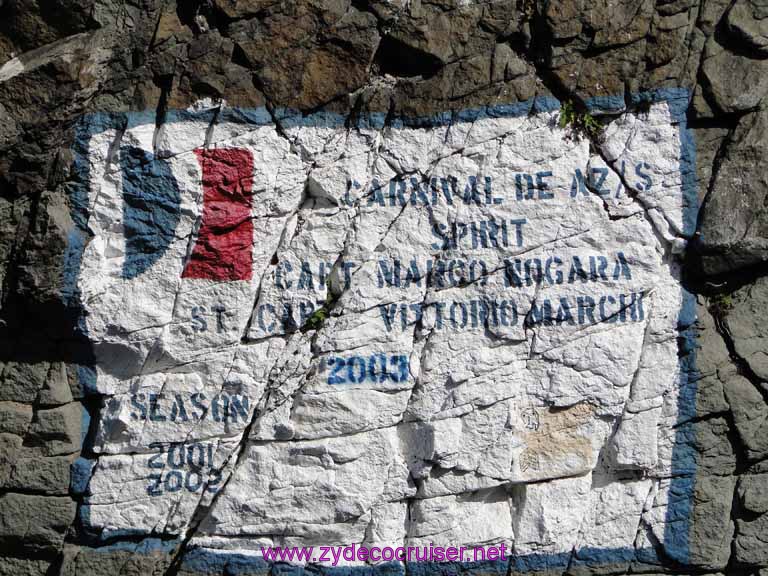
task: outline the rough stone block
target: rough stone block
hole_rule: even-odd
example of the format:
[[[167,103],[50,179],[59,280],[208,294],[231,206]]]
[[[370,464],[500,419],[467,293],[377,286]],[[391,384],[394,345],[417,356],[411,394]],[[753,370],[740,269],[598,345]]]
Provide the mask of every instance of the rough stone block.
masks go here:
[[[724,391],[732,412],[736,430],[749,458],[754,459],[764,458],[768,453],[768,408],[761,393],[754,384],[739,374],[731,374],[724,383]]]
[[[0,401],[9,401],[29,403],[33,403],[37,397],[39,391],[44,385],[49,369],[49,364],[45,362],[39,363],[12,362],[7,362],[2,374],[2,385],[0,385]]]
[[[6,485],[11,490],[37,491],[49,494],[56,494],[65,495],[69,493],[70,479],[70,467],[74,459],[74,455],[47,457],[25,457],[23,449],[16,461],[14,468]]]
[[[740,121],[725,152],[711,186],[709,196],[701,212],[699,247],[701,252],[703,271],[708,274],[718,274],[764,263],[768,260],[768,210],[765,205],[768,194],[768,175],[760,168],[768,146],[764,137],[768,124],[768,109],[762,109],[745,115]],[[768,66],[768,60],[763,60],[758,63],[741,58],[749,69],[760,74],[763,82],[768,82],[768,74],[759,71],[759,66]],[[739,73],[726,64],[721,66],[714,64],[716,71],[726,75]]]
[[[729,429],[728,422],[723,418],[713,418],[709,420],[698,421],[695,426],[695,447],[697,464],[700,470],[704,473],[727,475],[735,473],[736,459],[728,437]]]
[[[18,454],[21,449],[23,441],[21,437],[15,435],[4,433],[0,433],[0,487],[4,486],[10,476]]]
[[[100,548],[65,546],[58,576],[110,575],[115,576],[145,576],[155,574],[163,574],[173,559],[173,547],[156,540],[149,540],[142,543],[127,543],[120,546]]]
[[[740,519],[736,521],[736,532],[734,542],[734,555],[737,562],[744,565],[768,566],[768,514],[763,514],[753,519]]]
[[[751,514],[765,514],[768,510],[768,474],[746,474],[739,477],[738,492],[739,499],[742,507]]]
[[[66,532],[74,519],[77,505],[69,498],[7,493],[0,497],[0,545],[10,548],[19,547],[26,550],[55,551],[61,546]]]
[[[742,53],[736,53],[719,44],[712,38],[706,47],[702,68],[702,72],[706,81],[705,87],[709,89],[714,103],[721,112],[728,113],[751,110],[757,108],[765,96],[768,85],[768,63],[763,59],[752,59]]]
[[[727,311],[726,318],[729,334],[733,341],[735,351],[749,366],[756,376],[762,380],[766,392],[768,392],[768,342],[768,336],[765,331],[765,314],[768,307],[768,277],[763,277],[758,279],[752,284],[741,289],[733,295],[733,308]]]
[[[0,558],[0,576],[46,576],[51,565],[50,561],[40,559],[28,558],[17,558],[5,556]]]
[[[29,432],[31,445],[39,447],[44,455],[49,456],[74,453],[80,449],[81,443],[83,412],[82,405],[76,401],[63,406],[51,409],[37,410]]]
[[[0,433],[9,433],[21,436],[25,435],[32,419],[33,411],[31,405],[14,402],[0,402]]]
[[[51,364],[46,380],[38,395],[37,404],[44,406],[56,406],[66,404],[73,400],[67,377],[66,369],[63,363],[58,362]]]
[[[734,44],[753,50],[755,54],[762,57],[768,56],[768,16],[765,3],[758,0],[740,0],[735,2],[729,11],[726,20],[727,29],[733,37]]]
[[[719,570],[725,568],[730,558],[732,537],[734,530],[733,522],[730,517],[736,478],[732,476],[699,475],[696,479],[691,524],[689,562],[694,565],[712,570]]]

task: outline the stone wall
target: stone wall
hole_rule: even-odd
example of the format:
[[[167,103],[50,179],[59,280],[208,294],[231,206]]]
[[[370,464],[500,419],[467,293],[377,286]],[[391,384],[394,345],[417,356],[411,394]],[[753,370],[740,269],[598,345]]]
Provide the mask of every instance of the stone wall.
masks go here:
[[[763,307],[768,301],[768,178],[764,169],[768,51],[768,8],[756,0],[597,1],[345,0],[64,1],[0,0],[0,505],[0,574],[248,574],[300,569],[257,561],[249,554],[261,545],[510,544],[516,554],[506,562],[452,565],[380,564],[352,570],[383,572],[768,574],[768,364]],[[378,256],[405,261],[447,249],[432,244],[451,237],[439,222],[483,222],[484,203],[505,209],[515,195],[516,175],[539,175],[507,216],[509,242],[484,252],[502,288],[514,279],[514,258],[605,258],[606,294],[643,295],[645,308],[628,303],[619,323],[578,321],[586,292],[573,291],[573,317],[561,303],[547,318],[541,279],[528,283],[518,327],[484,319],[476,332],[443,333],[421,308],[442,298],[478,303],[480,276],[446,286],[394,288],[375,273]],[[221,266],[220,252],[194,248],[206,226],[201,197],[204,187],[259,200],[247,211],[249,271]],[[195,441],[207,466],[203,491],[171,500],[153,497],[151,461],[183,441]],[[355,354],[392,363],[390,379],[328,393],[331,365]],[[328,261],[328,273],[314,271],[313,307],[268,331],[258,312],[298,300],[299,269]],[[438,205],[453,176],[461,180],[473,209]],[[199,390],[200,426],[166,430]],[[421,201],[398,203],[397,190],[415,178],[428,185]],[[244,222],[211,224],[211,238]],[[535,226],[515,237],[515,217]],[[344,571],[318,563],[302,569],[312,572]],[[248,150],[246,158],[214,154],[228,149]],[[200,289],[211,297],[201,310]]]

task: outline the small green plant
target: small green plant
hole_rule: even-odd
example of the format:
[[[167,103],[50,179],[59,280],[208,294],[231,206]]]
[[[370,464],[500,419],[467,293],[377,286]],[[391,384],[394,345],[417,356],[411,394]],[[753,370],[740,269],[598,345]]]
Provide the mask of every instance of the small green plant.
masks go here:
[[[716,315],[722,316],[724,315],[733,308],[733,300],[731,294],[717,294],[709,297],[709,308],[712,313]]]
[[[330,277],[326,279],[326,299],[322,306],[313,312],[300,329],[302,332],[306,332],[310,330],[319,330],[323,323],[330,316],[330,310],[334,304],[337,298],[332,295]]]
[[[301,331],[315,330],[319,329],[322,325],[329,315],[329,311],[324,303],[323,306],[314,311],[304,324]]]
[[[562,104],[560,111],[559,124],[560,128],[565,128],[570,125],[574,124],[576,120],[576,111],[571,101],[567,101]]]
[[[570,127],[578,135],[583,135],[590,139],[598,138],[602,130],[602,123],[587,112],[579,112],[576,108],[572,101],[568,100],[562,104],[560,111],[559,126],[562,128]]]

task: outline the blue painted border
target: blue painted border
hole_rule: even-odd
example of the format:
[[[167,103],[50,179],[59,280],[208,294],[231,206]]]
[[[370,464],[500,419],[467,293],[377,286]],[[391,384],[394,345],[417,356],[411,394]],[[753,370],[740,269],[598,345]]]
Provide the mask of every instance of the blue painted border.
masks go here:
[[[688,563],[696,467],[692,419],[696,414],[696,346],[693,326],[696,318],[695,297],[682,287],[682,304],[678,319],[681,378],[675,438],[672,459],[672,475],[663,546],[668,557],[683,564]],[[109,128],[128,127],[154,122],[154,112],[130,112],[126,113],[96,113],[84,115],[75,128],[74,155],[74,181],[68,189],[72,219],[76,226],[69,236],[65,256],[62,295],[70,306],[79,306],[77,281],[83,251],[88,239],[88,212],[90,180],[89,145],[91,135]],[[661,561],[653,548],[581,548],[574,553],[530,554],[497,561],[470,563],[408,563],[408,574],[415,576],[474,574],[507,574],[510,569],[519,572],[534,572],[553,569],[562,570],[571,563],[595,566],[641,561],[656,565]],[[386,563],[373,566],[338,567],[310,566],[305,568],[277,563],[271,564],[258,557],[193,547],[185,555],[183,565],[185,570],[232,575],[271,572],[275,575],[303,576],[308,573],[336,576],[405,576],[405,569],[401,563]],[[674,122],[680,127],[680,169],[682,180],[684,234],[691,236],[695,230],[698,208],[695,140],[688,126],[686,113],[691,95],[690,89],[666,88],[632,95],[629,102],[632,107],[667,101]],[[433,127],[488,118],[516,117],[560,109],[561,103],[553,97],[539,97],[527,101],[441,113],[426,117],[402,117],[389,120],[392,127]],[[255,126],[273,125],[273,116],[285,127],[336,127],[345,125],[349,118],[333,112],[319,112],[306,116],[299,111],[285,108],[270,112],[263,107],[254,109],[223,109],[219,115],[218,121],[248,124]],[[170,552],[181,540],[147,537],[137,542],[135,538],[144,534],[132,530],[106,535],[111,540],[125,536],[134,540],[101,545],[96,537],[94,551],[130,550],[134,553]],[[81,457],[73,464],[72,489],[74,494],[85,495],[95,462]],[[625,99],[619,95],[588,98],[585,103],[592,113],[616,113],[625,110]],[[171,111],[165,122],[193,121],[210,122],[216,113],[212,108],[196,111]],[[371,113],[356,119],[357,128],[384,128],[386,114]],[[83,393],[96,394],[93,368],[82,366],[78,372]],[[89,529],[89,505],[81,505],[78,514],[84,533],[98,536]],[[85,322],[81,319],[78,330],[87,337]]]

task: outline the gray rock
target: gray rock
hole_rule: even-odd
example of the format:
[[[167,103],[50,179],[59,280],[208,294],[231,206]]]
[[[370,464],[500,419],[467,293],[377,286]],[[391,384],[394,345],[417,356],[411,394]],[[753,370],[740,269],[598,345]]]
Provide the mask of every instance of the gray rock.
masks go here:
[[[242,18],[250,15],[254,15],[276,4],[278,0],[215,0],[216,6],[230,18]]]
[[[768,510],[768,474],[748,474],[740,477],[737,492],[742,507],[749,512],[753,514],[765,514]]]
[[[680,54],[681,49],[685,44],[685,40],[688,32],[690,16],[688,10],[669,15],[656,15],[652,23],[651,33],[653,49],[649,56],[654,67],[662,66],[671,62]]]
[[[607,46],[630,43],[641,38],[648,32],[653,12],[653,3],[646,1],[632,3],[628,2],[611,3],[605,0],[596,3],[592,3],[569,0],[560,0],[547,3],[545,15],[549,27],[554,38],[563,39],[576,37],[586,29],[595,31],[595,44],[599,46]]]
[[[768,56],[768,7],[759,0],[738,0],[729,11],[726,20],[726,27],[736,42],[760,56]]]
[[[48,456],[73,453],[79,450],[81,443],[83,409],[81,403],[73,402],[63,406],[51,409],[37,411],[29,432],[31,445],[39,447],[43,455]]]
[[[726,412],[729,406],[725,399],[723,385],[718,376],[718,371],[721,367],[730,365],[729,353],[722,336],[717,332],[713,318],[705,306],[699,305],[697,309],[698,322],[701,329],[699,333],[698,343],[699,347],[696,357],[696,367],[699,373],[700,377],[696,384],[697,388],[696,403],[696,413],[700,416],[705,414],[722,413]]]
[[[163,546],[154,549],[140,544],[135,544],[112,550],[97,549],[86,547],[65,546],[58,576],[104,575],[119,576],[142,576],[156,574],[163,574],[173,559],[174,548],[170,546]]]
[[[26,432],[32,419],[33,411],[31,405],[12,402],[0,402],[0,433],[8,433],[23,436]]]
[[[40,195],[36,208],[35,219],[31,233],[25,241],[24,250],[24,260],[17,269],[19,289],[39,303],[61,300],[60,290],[63,273],[64,259],[57,255],[67,247],[68,237],[73,227],[68,204],[62,196],[45,190]],[[44,345],[52,347],[51,341],[71,335],[71,328],[62,327],[62,322],[49,317],[45,320],[41,319],[33,326],[48,337],[38,338],[26,345],[33,348],[37,355],[52,354],[53,350],[45,350]],[[31,319],[21,320],[29,324]]]
[[[759,390],[747,379],[737,374],[733,374],[725,380],[724,385],[725,394],[730,406],[738,435],[749,458],[754,459],[760,459],[768,455],[768,409]]]
[[[706,475],[697,476],[693,502],[694,504],[690,532],[690,541],[689,560],[692,565],[712,570],[724,569],[728,563],[731,551],[731,541],[734,529],[733,523],[730,519],[734,488],[737,479],[731,476]]]
[[[0,487],[4,486],[10,476],[19,451],[22,445],[22,438],[12,434],[0,433]]]
[[[695,87],[691,106],[693,114],[696,118],[713,118],[716,114],[709,102],[700,83]],[[705,158],[700,159],[696,156],[700,166],[704,165],[704,171],[709,172],[709,177],[703,182],[703,188],[699,186],[699,196],[706,193],[709,187],[709,181],[713,167],[714,159],[714,155],[712,155],[708,163]],[[728,130],[724,130],[724,137],[728,135]],[[706,147],[703,153],[707,154]],[[697,142],[700,140],[697,137]]]
[[[17,123],[3,104],[0,104],[0,149],[4,148],[16,139],[16,137],[20,134],[21,130]]]
[[[729,113],[752,110],[758,107],[763,100],[768,89],[768,61],[762,60],[755,60],[740,54],[734,53],[716,42],[712,36],[704,49],[703,63],[701,69],[704,81],[703,87],[711,102],[720,112]]]
[[[26,234],[29,223],[29,204],[23,200],[11,201],[0,196],[0,313],[8,297],[3,291],[10,285],[6,281],[12,262],[11,256],[17,253],[19,246]],[[8,393],[0,388],[0,399],[18,399],[11,397],[5,398]],[[0,382],[2,382],[1,374],[3,367],[0,363]],[[0,169],[6,168],[0,159]]]
[[[45,362],[33,364],[13,361],[7,363],[2,374],[2,385],[0,385],[0,401],[9,401],[29,403],[33,403],[44,384],[49,370],[49,364]]]
[[[45,576],[52,562],[42,559],[36,559],[5,557],[0,560],[0,576]]]
[[[708,274],[717,274],[765,262],[768,258],[768,210],[766,202],[768,198],[768,176],[760,166],[768,148],[764,135],[768,126],[768,109],[747,115],[742,118],[726,151],[705,204],[702,209],[699,244],[698,248],[701,252],[703,271]],[[763,76],[768,82],[768,73]]]
[[[719,416],[710,419],[697,422],[695,426],[695,447],[697,455],[698,470],[703,474],[710,474],[729,475],[734,473],[736,466],[736,458],[728,438],[729,428],[727,421]]]
[[[738,291],[733,296],[733,306],[727,313],[726,320],[728,328],[736,353],[748,363],[750,369],[754,372],[756,376],[764,381],[768,381],[768,336],[764,329],[765,312],[768,307],[768,277],[763,277],[756,280],[753,284],[746,286]]]
[[[6,486],[9,490],[39,491],[48,494],[65,495],[69,492],[70,478],[70,468],[75,456],[60,456],[47,458],[43,457],[25,457],[23,450],[17,459]]]
[[[314,107],[354,91],[364,85],[379,39],[377,21],[371,13],[354,10],[345,11],[344,3],[318,3],[280,3],[263,18],[237,21],[230,29],[232,39],[249,67],[258,70],[259,85],[270,101],[302,108]],[[325,41],[318,42],[321,33]],[[326,81],[333,76],[334,82]]]
[[[713,167],[715,159],[729,133],[728,129],[724,127],[703,127],[694,130],[696,146],[697,176],[699,200],[700,204],[704,202],[712,176]],[[694,110],[699,117],[713,115],[702,94],[701,89],[697,88],[693,101]],[[702,105],[707,107],[703,112],[697,105]]]
[[[165,43],[174,44],[180,42],[192,40],[194,36],[192,31],[189,27],[184,25],[179,18],[175,3],[170,3],[162,8],[162,12],[158,20],[157,28],[154,34],[153,43],[155,47],[159,47]],[[246,2],[237,2],[238,7]]]
[[[22,8],[11,10],[13,3],[8,3],[4,16],[9,26],[3,30],[0,45],[0,62],[5,62],[10,56],[6,53],[12,51],[18,53],[52,42],[59,38],[94,27],[94,22],[90,14],[97,2],[87,0],[83,2],[65,2],[54,4],[46,8],[33,3],[24,3]]]
[[[0,497],[0,546],[23,550],[54,551],[61,546],[67,529],[75,518],[76,503],[67,497],[50,497],[8,493]]]
[[[402,78],[393,86],[376,86],[376,94],[366,94],[371,100],[371,112],[383,101],[392,101],[394,111],[399,115],[418,117],[433,115],[436,109],[443,110],[455,110],[480,107],[484,102],[498,94],[502,94],[507,102],[525,101],[536,96],[537,87],[532,67],[516,58],[504,62],[503,78],[492,81],[493,74],[502,74],[500,69],[491,70],[492,54],[473,57],[464,61],[448,64],[431,77],[427,78],[416,77]],[[449,95],[438,106],[430,94],[437,93]]]
[[[6,199],[0,197],[0,219],[4,224],[0,229],[0,286],[3,286],[9,264],[10,256],[14,243],[15,239],[11,226],[14,204]],[[3,289],[0,287],[0,312],[2,312],[3,303],[5,300]],[[2,373],[2,363],[0,363],[0,382],[2,381],[1,377]]]
[[[734,542],[734,558],[739,564],[751,565],[768,566],[768,514],[764,514],[756,518],[749,520],[741,519],[736,521],[736,532]]]
[[[458,8],[458,14],[453,15],[445,13],[439,6],[425,5],[419,6],[410,6],[406,8],[411,17],[398,19],[393,21],[383,48],[395,50],[397,46],[403,46],[412,51],[414,57],[420,55],[436,64],[453,62],[485,52],[493,37],[491,31],[477,27],[482,13],[481,6],[469,4]]]
[[[578,557],[574,558],[570,564],[566,573],[569,576],[584,576],[616,574],[626,572],[630,561],[622,562],[607,562],[599,556],[591,560],[587,552],[587,561],[583,560]],[[552,570],[552,576],[562,573]],[[535,572],[537,576],[541,573]]]
[[[703,0],[701,3],[699,18],[697,23],[707,36],[712,36],[715,27],[721,19],[731,4],[730,0]]]
[[[67,378],[66,369],[63,363],[58,362],[51,364],[46,380],[38,395],[37,404],[45,406],[56,406],[66,404],[72,402],[72,395]]]

